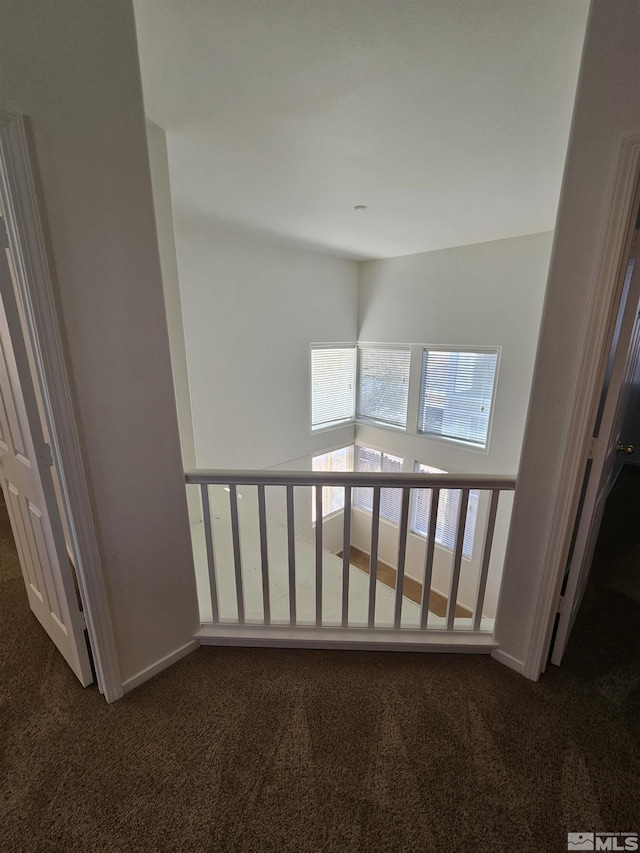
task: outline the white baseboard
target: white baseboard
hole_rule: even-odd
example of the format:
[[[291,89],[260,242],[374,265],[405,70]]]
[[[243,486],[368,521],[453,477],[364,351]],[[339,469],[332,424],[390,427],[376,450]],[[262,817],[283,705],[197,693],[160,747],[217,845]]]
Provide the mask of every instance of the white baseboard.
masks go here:
[[[522,675],[524,675],[524,662],[517,659],[505,652],[498,647],[491,652],[491,656],[500,663],[517,672]]]
[[[139,686],[176,662],[186,656],[199,647],[200,644],[198,640],[192,640],[174,651],[165,656],[155,663],[147,667],[135,675],[123,682],[122,687],[125,694]]]

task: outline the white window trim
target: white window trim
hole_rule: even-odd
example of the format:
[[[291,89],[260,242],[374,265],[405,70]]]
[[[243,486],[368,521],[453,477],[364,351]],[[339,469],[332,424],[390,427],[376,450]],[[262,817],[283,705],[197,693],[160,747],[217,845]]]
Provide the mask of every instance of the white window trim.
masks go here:
[[[496,405],[496,400],[502,353],[502,346],[434,345],[420,344],[419,367],[417,394],[417,407],[415,421],[415,433],[417,437],[460,447],[484,455],[488,455],[490,451],[490,445]],[[438,352],[475,353],[487,353],[496,354],[496,366],[492,390],[492,404],[487,429],[487,439],[485,445],[481,445],[461,439],[431,433],[421,432],[419,428],[423,355],[424,351]]]
[[[360,424],[392,432],[463,449],[472,453],[485,456],[489,455],[491,443],[502,357],[502,345],[434,344],[410,342],[400,342],[358,340],[345,342],[315,342],[310,344],[309,355],[309,374],[311,378],[311,349],[356,347],[356,360],[354,414],[353,419],[343,421],[323,427],[311,428],[309,434],[314,436]],[[487,440],[484,446],[460,439],[418,431],[420,408],[420,394],[422,375],[422,355],[424,350],[449,352],[496,353],[496,367],[492,392],[492,405],[487,430]],[[357,351],[359,347],[371,347],[395,349],[410,349],[410,362],[407,413],[407,422],[405,427],[357,415],[357,399],[358,365]],[[309,397],[309,424],[312,417],[310,392]]]
[[[356,372],[355,422],[390,430],[396,432],[407,433],[408,429],[411,406],[412,380],[412,368],[414,360],[414,345],[410,343],[359,341],[355,342],[357,349]],[[407,404],[405,426],[364,416],[358,415],[358,387],[360,360],[360,349],[368,348],[399,350],[409,350],[409,376],[407,392]]]
[[[357,387],[357,353],[358,341],[347,341],[345,342],[313,342],[309,344],[308,365],[309,386],[308,409],[309,435],[315,436],[333,431],[350,427],[356,423]],[[324,349],[347,349],[352,347],[356,352],[354,379],[354,396],[353,417],[314,428],[313,423],[313,381],[312,354],[313,350]]]
[[[381,429],[385,429],[399,433],[408,433],[407,427],[404,427],[386,422],[373,419],[361,416],[356,416],[354,423],[366,425]]]

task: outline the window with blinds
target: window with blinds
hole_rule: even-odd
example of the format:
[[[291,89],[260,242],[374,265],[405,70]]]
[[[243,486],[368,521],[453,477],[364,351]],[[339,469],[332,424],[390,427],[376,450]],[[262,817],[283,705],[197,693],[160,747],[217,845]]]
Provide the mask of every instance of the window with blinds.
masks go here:
[[[374,449],[362,446],[355,446],[355,471],[398,473],[403,471],[403,459]],[[391,488],[387,489],[382,488],[380,499],[380,516],[398,525],[400,516],[402,493],[400,489]],[[353,492],[353,505],[371,513],[373,508],[373,489],[357,487]]]
[[[354,420],[355,415],[356,359],[356,346],[352,345],[336,347],[311,347],[311,388],[312,430],[323,429]]]
[[[483,448],[487,446],[488,434],[494,391],[498,355],[497,350],[480,352],[424,349],[419,404],[418,433],[439,436],[465,442]]]
[[[349,446],[312,457],[312,471],[341,471],[345,472],[353,470],[353,446]],[[323,486],[322,511],[323,518],[344,509],[344,487]],[[312,487],[312,522],[315,523],[316,517],[315,487]]]
[[[435,542],[446,549],[453,550],[455,546],[458,516],[460,508],[461,490],[440,490],[437,516]],[[428,532],[432,493],[430,489],[415,489],[413,493],[413,500],[411,514],[411,531],[427,538]],[[478,490],[470,490],[463,544],[463,556],[470,560],[472,554],[478,508],[479,494]],[[419,463],[415,463],[414,472],[425,473],[446,473],[445,471]]]
[[[381,423],[406,428],[411,351],[409,347],[401,348],[362,346],[358,348],[357,416]]]

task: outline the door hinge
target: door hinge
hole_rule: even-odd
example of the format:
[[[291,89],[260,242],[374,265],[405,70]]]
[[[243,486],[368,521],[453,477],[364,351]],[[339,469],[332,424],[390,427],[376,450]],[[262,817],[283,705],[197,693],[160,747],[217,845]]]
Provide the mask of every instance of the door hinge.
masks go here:
[[[54,463],[51,447],[48,443],[44,443],[36,449],[36,456],[40,468],[49,468],[53,467]]]
[[[599,437],[592,437],[590,443],[588,455],[588,459],[600,461],[605,458],[606,444],[603,438]]]
[[[566,603],[566,600],[564,596],[560,594],[557,607],[557,614],[563,614]]]

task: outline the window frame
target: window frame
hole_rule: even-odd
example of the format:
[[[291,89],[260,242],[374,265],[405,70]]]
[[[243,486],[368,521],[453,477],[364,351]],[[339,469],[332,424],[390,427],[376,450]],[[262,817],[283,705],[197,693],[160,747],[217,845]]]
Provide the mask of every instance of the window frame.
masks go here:
[[[408,432],[410,407],[411,403],[411,382],[413,358],[413,345],[408,343],[357,341],[356,382],[355,419],[356,423],[362,423],[395,431]],[[387,350],[397,352],[407,352],[409,357],[406,387],[407,387],[407,396],[404,423],[400,424],[359,413],[360,394],[361,351],[368,349],[379,350]]]
[[[312,342],[309,346],[309,412],[310,434],[315,435],[355,424],[356,420],[357,374],[357,355],[358,345],[356,341],[347,342]],[[314,426],[313,417],[313,401],[314,397],[313,352],[317,350],[331,350],[329,349],[341,350],[354,350],[353,385],[353,398],[352,413],[350,417],[326,423],[322,425]]]
[[[502,346],[486,346],[432,345],[422,344],[418,346],[420,351],[418,380],[417,407],[415,426],[417,437],[452,444],[469,450],[487,455],[489,451],[496,405],[497,391],[502,351]],[[440,352],[460,354],[491,354],[496,356],[496,361],[491,392],[491,406],[487,426],[486,439],[484,444],[456,437],[420,430],[422,403],[424,352]]]

